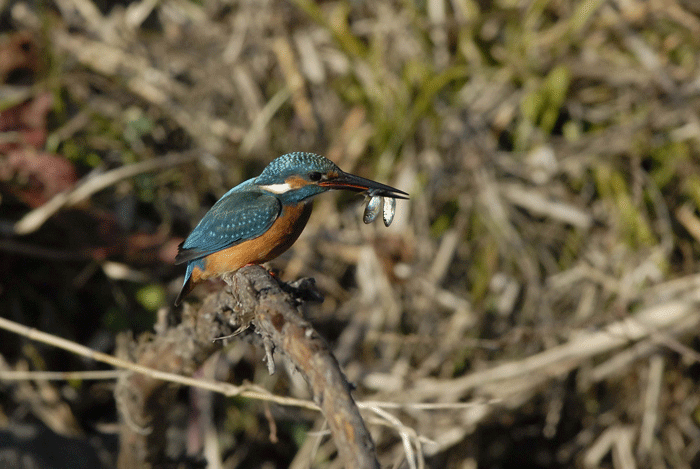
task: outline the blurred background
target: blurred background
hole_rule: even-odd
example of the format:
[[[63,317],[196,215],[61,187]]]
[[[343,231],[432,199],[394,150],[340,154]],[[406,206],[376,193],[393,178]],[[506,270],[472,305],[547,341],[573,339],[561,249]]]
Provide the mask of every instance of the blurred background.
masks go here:
[[[273,158],[293,150],[326,155],[344,170],[409,191],[410,201],[399,201],[393,225],[362,224],[363,198],[348,193],[319,196],[307,230],[286,254],[270,263],[284,281],[313,276],[326,301],[305,308],[305,315],[330,343],[355,390],[356,400],[394,403],[391,421],[365,413],[383,467],[478,468],[700,468],[700,342],[698,335],[700,205],[700,6],[692,0],[434,0],[410,1],[144,0],[125,3],[92,0],[0,1],[0,316],[111,354],[118,334],[150,332],[158,317],[178,317],[172,306],[185,270],[172,264],[178,245],[211,205],[232,186],[259,173]],[[2,379],[11,371],[103,370],[108,367],[3,331],[0,335],[0,462],[3,467],[114,467],[117,423],[112,380],[31,381]],[[172,413],[171,457],[228,468],[340,467],[320,414],[252,400],[230,399],[185,389]],[[208,362],[201,374],[238,384],[252,382],[283,396],[308,397],[305,383],[282,367],[269,377],[260,348],[244,336]],[[222,285],[214,282],[198,287],[190,297],[202,298]]]

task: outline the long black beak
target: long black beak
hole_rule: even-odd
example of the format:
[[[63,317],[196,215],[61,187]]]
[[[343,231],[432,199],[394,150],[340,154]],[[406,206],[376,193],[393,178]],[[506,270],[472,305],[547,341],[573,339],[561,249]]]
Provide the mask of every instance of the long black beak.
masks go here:
[[[408,193],[386,185],[365,178],[342,172],[338,177],[324,181],[319,182],[320,186],[332,189],[340,189],[358,192],[367,192],[372,196],[380,196],[389,197],[397,199],[408,199]]]

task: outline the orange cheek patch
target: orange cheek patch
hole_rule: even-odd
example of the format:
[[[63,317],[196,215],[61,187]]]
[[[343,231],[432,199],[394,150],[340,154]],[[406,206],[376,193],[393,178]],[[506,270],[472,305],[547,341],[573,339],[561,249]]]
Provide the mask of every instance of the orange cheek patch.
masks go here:
[[[298,176],[289,176],[285,181],[286,185],[287,183],[291,189],[298,189],[305,186],[309,184],[307,181],[302,178]]]

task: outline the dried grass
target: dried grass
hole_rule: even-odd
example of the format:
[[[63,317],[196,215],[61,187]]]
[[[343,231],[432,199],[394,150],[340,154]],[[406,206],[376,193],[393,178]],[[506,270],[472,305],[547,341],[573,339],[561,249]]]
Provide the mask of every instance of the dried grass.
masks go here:
[[[700,13],[694,3],[675,0],[477,2],[470,0],[412,2],[210,1],[199,4],[182,0],[138,1],[103,11],[89,0],[59,0],[47,11],[31,11],[23,3],[6,8],[14,25],[36,31],[44,24],[49,68],[47,83],[62,100],[53,142],[58,153],[91,166],[90,154],[100,155],[99,167],[115,152],[118,166],[152,160],[168,151],[199,150],[196,163],[161,173],[149,183],[158,196],[150,199],[163,233],[177,232],[178,213],[194,224],[207,206],[206,193],[221,194],[283,152],[302,150],[326,154],[344,169],[385,181],[412,194],[409,202],[400,203],[392,228],[361,225],[359,203],[327,197],[318,200],[308,228],[290,252],[272,265],[284,267],[283,279],[314,276],[327,299],[308,314],[332,343],[349,378],[357,384],[356,400],[396,403],[396,408],[365,405],[368,422],[385,467],[641,467],[697,466],[700,448],[697,338],[699,209]],[[283,449],[269,459],[296,467],[336,467],[332,441],[310,436],[285,460]],[[261,423],[227,422],[222,428],[236,428],[235,437],[221,440],[233,451],[222,467],[254,467],[239,451],[255,450]],[[264,365],[251,358],[256,383],[300,397],[307,391],[292,378],[264,377]],[[290,422],[302,416],[277,408],[269,418]],[[230,416],[263,410],[228,402]],[[150,123],[144,133],[128,138],[138,118]],[[240,361],[243,345],[231,351],[227,360]],[[305,424],[276,434],[310,428],[308,413]],[[163,269],[153,283],[167,283]]]

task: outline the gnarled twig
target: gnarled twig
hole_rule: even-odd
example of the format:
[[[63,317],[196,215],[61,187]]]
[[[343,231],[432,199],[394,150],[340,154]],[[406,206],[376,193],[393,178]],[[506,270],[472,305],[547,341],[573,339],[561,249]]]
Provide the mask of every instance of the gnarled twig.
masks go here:
[[[335,358],[325,342],[306,320],[300,316],[290,296],[282,291],[279,285],[261,266],[247,266],[226,279],[232,287],[232,294],[244,311],[252,312],[254,316],[252,321],[258,333],[262,335],[263,340],[282,350],[309,383],[314,400],[321,408],[342,458],[347,468],[378,468],[374,445],[350,392],[350,388]]]
[[[231,287],[209,297],[197,312],[185,309],[182,322],[176,327],[159,332],[153,339],[137,344],[122,344],[122,354],[128,353],[134,361],[147,367],[180,374],[190,375],[212,354],[221,348],[224,341],[212,341],[215,337],[229,336],[235,330],[251,322],[262,337],[266,350],[276,348],[283,351],[309,383],[314,399],[325,416],[341,457],[348,468],[378,468],[374,445],[350,393],[350,388],[327,344],[297,312],[296,299],[282,288],[261,266],[248,266],[225,278]],[[174,389],[172,384],[141,374],[133,374],[120,380],[116,391],[117,401],[123,418],[119,464],[121,469],[154,467],[164,462],[166,414],[174,397]]]

